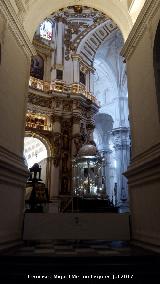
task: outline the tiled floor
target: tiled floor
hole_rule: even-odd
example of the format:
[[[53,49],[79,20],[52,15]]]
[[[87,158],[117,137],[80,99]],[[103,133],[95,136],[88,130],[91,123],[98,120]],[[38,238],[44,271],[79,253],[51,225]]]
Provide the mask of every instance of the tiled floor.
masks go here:
[[[106,256],[127,256],[150,255],[154,255],[155,253],[136,247],[130,245],[126,242],[122,241],[106,242],[108,241],[88,241],[83,240],[79,241],[48,241],[41,243],[36,242],[36,243],[32,242],[26,243],[21,247],[15,250],[12,250],[4,253],[4,255],[27,256],[78,256]]]
[[[46,280],[51,280],[55,283],[60,283],[64,280],[69,280],[69,282],[74,282],[78,280],[83,281],[87,279],[87,283],[99,283],[100,280],[105,280],[107,283],[116,279],[120,282],[120,277],[125,278],[123,283],[130,282],[132,276],[137,284],[142,284],[145,280],[149,280],[151,284],[157,281],[157,277],[160,278],[159,267],[160,262],[155,253],[136,247],[131,246],[128,242],[87,241],[48,241],[41,243],[32,243],[34,242],[25,243],[22,247],[3,253],[0,259],[0,284],[7,280],[10,283],[14,283],[20,281],[19,283],[27,283],[31,280],[38,281],[43,275],[43,282]],[[38,279],[34,280],[36,276]]]

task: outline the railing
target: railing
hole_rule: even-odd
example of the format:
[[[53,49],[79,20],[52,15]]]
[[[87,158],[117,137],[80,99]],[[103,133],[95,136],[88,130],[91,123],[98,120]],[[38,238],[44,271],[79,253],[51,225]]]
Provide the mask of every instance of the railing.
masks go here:
[[[29,82],[29,87],[34,89],[39,90],[46,93],[52,93],[56,92],[61,93],[71,93],[75,95],[82,95],[94,103],[98,106],[100,106],[100,104],[96,98],[96,97],[91,94],[90,92],[86,91],[85,87],[83,84],[73,83],[69,85],[68,85],[63,81],[59,81],[57,80],[53,82],[49,82],[45,81],[32,77],[30,77]]]

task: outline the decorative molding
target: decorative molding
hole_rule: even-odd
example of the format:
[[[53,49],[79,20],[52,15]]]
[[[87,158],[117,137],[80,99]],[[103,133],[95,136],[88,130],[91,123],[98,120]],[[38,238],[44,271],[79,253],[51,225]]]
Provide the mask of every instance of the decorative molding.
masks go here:
[[[124,174],[129,180],[128,183],[131,187],[135,187],[138,185],[144,184],[158,180],[160,180],[160,143],[156,145],[147,150],[133,159],[132,160],[131,164],[128,169]]]
[[[121,55],[127,60],[128,60],[134,51],[138,43],[143,36],[143,35],[145,31],[148,26],[148,22],[152,19],[154,15],[160,7],[160,1],[158,0],[146,0],[146,1],[130,33],[128,37],[122,50],[121,51]]]
[[[98,49],[112,33],[118,31],[117,25],[113,22],[110,20],[108,20],[96,27],[88,34],[82,39],[76,51],[78,53],[81,55],[85,62],[89,62],[87,63],[92,66],[96,53]]]
[[[44,114],[50,116],[52,114],[52,110],[46,107],[44,107],[37,105],[31,104],[29,101],[27,105],[27,110],[33,112],[33,113],[37,113]]]
[[[47,131],[36,131],[36,129],[25,129],[25,137],[31,137],[39,139],[46,147],[48,156],[49,157],[53,155],[53,148],[51,142],[51,137],[52,139],[51,132]]]
[[[87,70],[88,72],[92,72],[94,75],[95,70],[96,71],[94,67],[92,67],[86,62],[85,62],[80,54],[73,54],[72,56],[72,60],[75,61],[79,61],[79,63],[83,65]]]
[[[52,105],[52,98],[50,98],[46,97],[33,94],[29,93],[28,96],[28,101],[30,104],[37,105],[41,107],[45,107],[51,109]]]
[[[0,11],[7,20],[9,27],[13,34],[20,48],[22,48],[26,56],[30,59],[30,57],[36,55],[36,53],[35,49],[29,39],[25,31],[22,23],[16,13],[13,7],[10,2],[11,1],[5,0],[7,1],[0,1]]]
[[[114,139],[114,146],[115,150],[129,150],[130,147],[129,128],[125,127],[119,127],[121,128],[116,128],[112,130],[112,134]]]
[[[33,42],[33,44],[37,52],[39,51],[40,52],[43,54],[45,54],[47,56],[51,56],[53,51],[55,50],[51,47],[45,44],[41,41],[39,40],[41,39],[34,39]]]
[[[24,162],[24,158],[21,157],[13,153],[7,149],[1,146],[0,147],[0,184],[10,184],[18,187],[22,187],[24,188],[28,175],[28,171],[27,167]]]
[[[26,9],[25,5],[22,0],[15,0],[16,5],[19,11],[18,14],[21,19],[22,17],[22,21],[25,14],[26,10]]]

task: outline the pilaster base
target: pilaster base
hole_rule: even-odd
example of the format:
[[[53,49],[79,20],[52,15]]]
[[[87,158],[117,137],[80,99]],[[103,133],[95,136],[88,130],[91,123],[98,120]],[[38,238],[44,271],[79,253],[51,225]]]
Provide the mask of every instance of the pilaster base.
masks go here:
[[[28,174],[28,170],[24,163],[24,159],[11,152],[4,148],[5,147],[0,146],[0,194],[1,192],[0,201],[0,244],[16,242],[14,241],[21,239],[22,235],[22,228],[24,213],[24,195],[25,191],[24,191],[27,179]]]

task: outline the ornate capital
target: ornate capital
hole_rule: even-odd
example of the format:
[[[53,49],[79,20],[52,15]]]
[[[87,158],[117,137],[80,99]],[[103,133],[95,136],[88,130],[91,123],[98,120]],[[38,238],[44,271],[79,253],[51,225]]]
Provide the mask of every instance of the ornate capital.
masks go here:
[[[127,150],[131,147],[130,146],[129,128],[117,128],[112,130],[112,134],[114,138],[114,148],[117,150]]]

